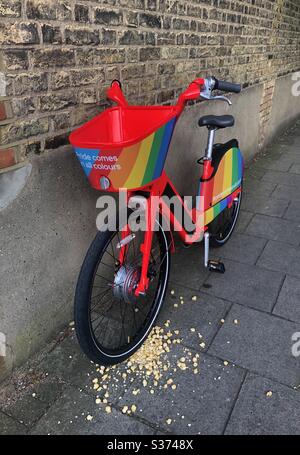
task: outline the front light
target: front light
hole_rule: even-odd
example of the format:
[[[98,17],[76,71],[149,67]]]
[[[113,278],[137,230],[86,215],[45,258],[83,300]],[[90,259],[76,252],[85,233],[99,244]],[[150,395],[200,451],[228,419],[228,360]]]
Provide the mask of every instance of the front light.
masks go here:
[[[110,187],[110,180],[106,177],[105,176],[101,176],[99,181],[101,189],[106,190]]]

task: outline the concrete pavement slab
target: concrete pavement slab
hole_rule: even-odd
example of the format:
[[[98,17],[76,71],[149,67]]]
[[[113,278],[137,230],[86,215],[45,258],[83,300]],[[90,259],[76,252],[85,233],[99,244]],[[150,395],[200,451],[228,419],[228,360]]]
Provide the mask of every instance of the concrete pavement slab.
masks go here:
[[[300,226],[300,201],[291,201],[286,212],[285,213],[284,218],[288,220],[291,220],[297,222]]]
[[[201,288],[206,292],[220,298],[254,308],[266,311],[271,311],[275,303],[284,278],[284,274],[266,270],[256,266],[226,260],[225,264],[226,270],[225,274],[217,274],[211,273],[205,283],[205,288]]]
[[[207,353],[226,359],[239,365],[244,368],[292,387],[300,385],[300,360],[292,355],[292,334],[300,330],[300,323],[295,323],[252,309],[243,307],[239,305],[234,305],[227,316],[225,322],[215,338]]]
[[[300,242],[300,224],[295,222],[279,218],[275,220],[271,217],[259,214],[256,214],[252,219],[247,227],[245,233],[255,236],[260,237],[267,239],[276,241],[277,240],[293,245],[298,246]]]
[[[228,259],[248,264],[255,264],[257,260],[261,254],[268,240],[259,237],[255,237],[251,235],[237,233],[232,237],[231,237],[227,243],[221,248],[216,248],[211,250],[211,256],[214,257],[220,258],[225,260]]]
[[[293,321],[300,323],[300,283],[299,278],[295,278],[290,276],[286,276],[276,304],[274,308],[273,313]]]
[[[112,407],[109,415],[105,410],[105,405],[97,405],[92,397],[74,387],[69,386],[59,401],[52,406],[48,411],[40,420],[36,426],[31,430],[30,434],[39,435],[51,434],[60,435],[140,435],[155,434],[156,431],[133,418],[126,416]],[[90,421],[88,416],[93,417]]]
[[[248,177],[249,178],[244,178],[243,183],[243,188],[244,194],[247,193],[255,195],[268,196],[270,196],[275,189],[277,185],[276,183],[272,182],[259,180],[254,178]]]
[[[243,233],[247,227],[254,215],[252,212],[250,212],[241,209],[239,215],[235,229],[235,232],[238,233]]]
[[[282,217],[284,214],[288,206],[288,202],[286,200],[282,200],[277,198],[273,198],[272,196],[263,195],[263,196],[249,194],[245,194],[243,198],[243,206],[242,204],[243,209],[255,213],[259,213],[265,215],[276,217]]]
[[[246,378],[226,429],[225,434],[231,435],[300,435],[300,397],[299,392],[277,383],[256,375],[250,374]],[[267,396],[267,392],[272,392],[272,396]]]
[[[209,272],[203,266],[203,243],[198,243],[187,248],[184,247],[177,242],[176,249],[176,253],[171,258],[171,262],[170,281],[175,283],[195,289],[199,289],[207,277]]]
[[[39,400],[38,398],[34,397],[30,393],[21,397],[20,399],[6,407],[3,410],[6,414],[12,417],[19,422],[27,426],[31,426],[43,416],[45,412],[48,407],[48,404]]]
[[[279,242],[269,241],[257,263],[259,266],[269,270],[279,271],[288,274],[292,276],[300,276],[300,247],[296,247],[283,242]]]
[[[27,434],[27,428],[23,425],[11,417],[1,412],[0,413],[0,435],[23,435]]]
[[[197,292],[178,286],[172,286],[173,294],[172,296],[169,291],[161,313],[159,317],[160,321],[170,320],[170,328],[173,330],[179,330],[180,336],[184,345],[189,346],[202,351],[207,348],[221,325],[221,319],[225,317],[230,307],[230,303],[209,295],[203,293]],[[201,348],[199,344],[205,342],[205,347]],[[198,334],[201,334],[202,338],[199,338]]]
[[[265,174],[262,179],[265,181],[273,182],[281,185],[283,184],[289,186],[300,186],[300,175],[283,172],[278,171],[268,170]]]
[[[298,186],[293,186],[283,185],[279,183],[276,187],[272,195],[273,198],[277,198],[282,200],[291,201],[300,201],[300,185]]]
[[[245,373],[242,369],[232,365],[225,366],[221,361],[202,354],[198,373],[178,371],[174,380],[176,391],[170,388],[157,390],[152,396],[146,389],[141,389],[141,393],[134,397],[134,401],[139,411],[137,415],[153,423],[159,427],[178,435],[183,434],[222,434],[231,409],[241,386]],[[130,389],[124,396],[120,406],[129,405],[133,403],[132,393]]]

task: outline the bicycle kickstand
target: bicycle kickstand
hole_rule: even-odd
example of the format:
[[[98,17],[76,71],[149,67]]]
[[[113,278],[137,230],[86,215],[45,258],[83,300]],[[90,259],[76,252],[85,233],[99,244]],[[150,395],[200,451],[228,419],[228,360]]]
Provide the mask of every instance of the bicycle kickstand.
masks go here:
[[[205,232],[204,235],[204,263],[205,267],[212,271],[220,273],[225,273],[225,267],[224,263],[219,260],[210,260],[209,257],[209,240],[210,236],[209,232]]]

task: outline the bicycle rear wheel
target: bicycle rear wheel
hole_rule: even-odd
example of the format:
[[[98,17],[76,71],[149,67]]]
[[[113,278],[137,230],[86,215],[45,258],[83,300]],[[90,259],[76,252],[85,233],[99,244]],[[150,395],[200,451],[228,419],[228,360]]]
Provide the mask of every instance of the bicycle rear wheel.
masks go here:
[[[120,231],[112,232],[99,232],[90,246],[82,266],[78,280],[75,296],[75,325],[77,337],[80,345],[85,354],[93,361],[102,365],[112,365],[123,361],[135,352],[146,338],[152,328],[161,308],[166,291],[170,267],[170,238],[163,230],[158,222],[158,231],[154,232],[148,275],[150,282],[146,295],[137,297],[133,294],[140,277],[142,256],[140,246],[143,241],[144,233],[140,232],[135,233],[135,238],[128,244],[125,259],[122,266],[119,262],[117,245],[121,238]]]
[[[220,247],[224,245],[229,239],[236,225],[240,209],[242,196],[242,190],[235,199],[231,207],[227,207],[209,224],[210,242],[213,247]]]

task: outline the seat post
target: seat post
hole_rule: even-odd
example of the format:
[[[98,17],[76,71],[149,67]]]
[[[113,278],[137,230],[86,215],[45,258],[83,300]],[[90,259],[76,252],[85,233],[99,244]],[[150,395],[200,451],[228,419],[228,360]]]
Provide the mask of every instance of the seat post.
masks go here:
[[[207,160],[211,160],[212,158],[212,154],[214,142],[216,128],[214,128],[208,127],[209,134],[208,135],[207,147],[205,153],[205,159]]]

